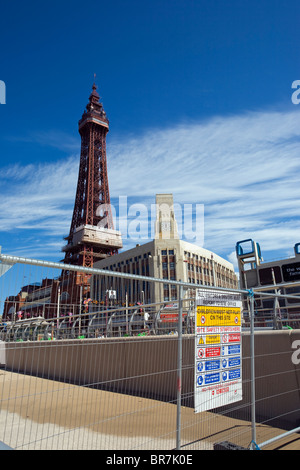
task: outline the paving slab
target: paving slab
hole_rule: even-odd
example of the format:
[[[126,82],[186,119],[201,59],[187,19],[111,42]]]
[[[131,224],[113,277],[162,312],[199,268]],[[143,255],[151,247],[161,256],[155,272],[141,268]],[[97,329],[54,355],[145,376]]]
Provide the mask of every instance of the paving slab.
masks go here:
[[[13,448],[23,450],[29,449],[86,450],[171,450],[176,448],[176,423],[177,409],[175,403],[166,403],[154,400],[84,387],[66,383],[0,370],[0,441]],[[214,450],[214,444],[227,441],[247,450],[251,441],[251,421],[235,419],[213,412],[194,413],[192,408],[181,407],[181,450]],[[263,450],[300,450],[300,434],[293,434],[268,446]],[[258,423],[256,430],[258,444],[286,431]]]

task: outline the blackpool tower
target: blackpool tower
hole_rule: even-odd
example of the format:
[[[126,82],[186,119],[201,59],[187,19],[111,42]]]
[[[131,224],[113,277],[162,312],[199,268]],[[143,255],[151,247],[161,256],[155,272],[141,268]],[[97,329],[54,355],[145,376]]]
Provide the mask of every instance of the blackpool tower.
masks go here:
[[[66,238],[68,244],[62,249],[65,253],[64,263],[88,267],[92,267],[94,262],[115,254],[122,248],[122,241],[120,232],[114,230],[110,199],[107,169],[106,148],[106,136],[109,130],[109,122],[100,99],[94,82],[87,106],[79,122],[79,131],[81,138],[81,150],[78,180],[73,214],[69,234]]]

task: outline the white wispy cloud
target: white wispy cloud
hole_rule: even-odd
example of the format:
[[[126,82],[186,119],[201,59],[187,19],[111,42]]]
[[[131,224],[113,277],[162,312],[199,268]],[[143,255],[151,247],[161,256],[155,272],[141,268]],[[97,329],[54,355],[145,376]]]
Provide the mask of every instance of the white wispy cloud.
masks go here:
[[[36,165],[30,164],[23,167],[19,164],[2,168],[0,172],[0,181],[2,190],[0,222],[2,231],[24,230],[40,229],[54,234],[60,231],[62,227],[66,228],[69,222],[70,212],[70,208],[74,202],[78,169],[78,154],[58,162],[45,163]]]
[[[205,207],[205,245],[211,249],[219,250],[230,253],[236,242],[244,238],[253,237],[263,245],[266,250],[284,250],[298,241],[300,224],[299,213],[300,188],[298,180],[300,165],[299,153],[300,145],[299,112],[293,109],[292,111],[246,113],[241,116],[220,117],[198,123],[187,123],[171,129],[149,131],[142,136],[125,143],[121,142],[112,146],[113,161],[110,178],[111,185],[122,193],[145,197],[158,192],[173,192],[175,202],[203,203]]]
[[[140,135],[126,139],[108,138],[107,151],[110,191],[111,196],[115,201],[120,196],[146,204],[155,203],[155,193],[173,193],[175,203],[205,204],[204,237],[205,246],[232,260],[236,241],[245,238],[253,238],[260,242],[263,250],[289,250],[299,239],[300,218],[299,213],[300,188],[298,175],[300,167],[300,131],[298,110],[294,108],[287,111],[252,112],[237,116],[218,117],[198,122],[187,122],[165,129],[151,129]],[[10,184],[2,184],[0,224],[2,231],[22,230],[26,234],[31,228],[44,230],[44,240],[50,235],[60,237],[68,231],[73,208],[78,173],[79,157],[78,153],[62,161],[35,165],[5,167],[0,172],[0,182],[13,181],[13,192]],[[48,145],[58,145],[61,136],[50,133]],[[43,145],[47,143],[47,133],[42,133]]]

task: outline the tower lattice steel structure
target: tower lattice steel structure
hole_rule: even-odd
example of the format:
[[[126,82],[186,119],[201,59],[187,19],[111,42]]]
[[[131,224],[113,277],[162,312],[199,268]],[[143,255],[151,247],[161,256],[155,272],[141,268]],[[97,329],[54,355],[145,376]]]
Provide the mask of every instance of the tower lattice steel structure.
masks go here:
[[[95,83],[94,82],[89,101],[79,122],[79,131],[81,138],[81,152],[77,188],[72,220],[69,235],[66,239],[68,244],[62,249],[65,253],[64,263],[92,267],[94,262],[117,253],[122,246],[121,232],[114,230],[110,199],[107,169],[106,148],[106,136],[109,130],[109,121],[103,108]]]

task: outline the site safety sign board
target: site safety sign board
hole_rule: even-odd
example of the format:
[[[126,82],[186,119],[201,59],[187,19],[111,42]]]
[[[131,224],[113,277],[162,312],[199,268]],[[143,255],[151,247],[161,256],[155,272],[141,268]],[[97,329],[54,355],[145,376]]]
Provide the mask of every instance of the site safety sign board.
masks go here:
[[[215,291],[207,291],[198,288],[196,299],[195,326],[195,379],[194,383],[195,413],[212,409],[242,400],[242,383],[241,310],[242,303],[240,294]]]

